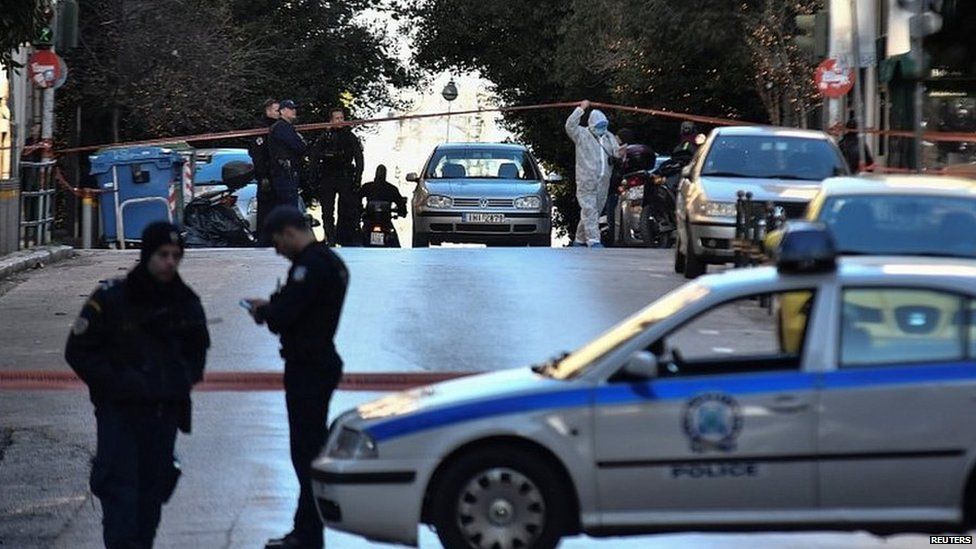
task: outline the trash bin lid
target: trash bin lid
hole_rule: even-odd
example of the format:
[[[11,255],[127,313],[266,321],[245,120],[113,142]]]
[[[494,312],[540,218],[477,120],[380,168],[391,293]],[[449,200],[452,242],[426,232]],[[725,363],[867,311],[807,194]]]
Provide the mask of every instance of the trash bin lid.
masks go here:
[[[157,163],[164,167],[168,164],[177,164],[183,162],[183,157],[177,152],[169,148],[153,146],[139,146],[135,147],[123,147],[102,149],[89,157],[91,165],[90,174],[94,175],[110,171],[113,166],[120,165],[144,163]]]

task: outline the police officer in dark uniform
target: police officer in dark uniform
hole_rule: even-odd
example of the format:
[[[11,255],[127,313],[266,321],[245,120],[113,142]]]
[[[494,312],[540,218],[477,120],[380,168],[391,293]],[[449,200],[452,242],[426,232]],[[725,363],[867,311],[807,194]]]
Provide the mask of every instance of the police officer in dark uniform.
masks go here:
[[[285,361],[284,382],[289,425],[291,457],[300,488],[293,530],[282,538],[270,540],[265,548],[318,549],[324,546],[323,525],[315,508],[311,483],[311,464],[326,442],[329,402],[342,374],[342,361],[334,346],[334,336],[337,329],[348,283],[348,272],[342,260],[330,250],[326,243],[317,242],[302,213],[293,206],[280,206],[270,213],[266,223],[277,252],[292,261],[287,283],[268,300],[249,299],[250,311],[257,324],[266,324],[271,332],[280,335],[281,354]]]
[[[88,386],[96,417],[97,447],[90,479],[91,492],[101,500],[103,512],[103,538],[107,549],[151,549],[163,506],[173,492],[180,472],[173,456],[177,430],[190,433],[190,387],[201,380],[210,341],[203,309],[197,295],[179,278],[178,267],[183,255],[183,245],[178,227],[161,221],[147,226],[142,237],[141,262],[124,278],[103,283],[86,302],[68,338],[65,357],[71,367]]]
[[[293,100],[282,100],[279,105],[280,119],[270,127],[268,144],[271,161],[271,175],[272,185],[275,195],[274,206],[289,205],[297,207],[298,199],[299,180],[298,175],[301,160],[307,148],[306,142],[294,127],[294,123],[297,118],[297,107]]]
[[[252,162],[258,186],[256,195],[257,201],[257,212],[256,219],[257,227],[253,228],[258,236],[259,245],[266,246],[270,245],[270,237],[263,234],[262,227],[267,214],[273,207],[275,200],[275,196],[271,181],[271,161],[267,144],[269,134],[261,134],[250,138],[248,145],[248,152]],[[279,118],[279,101],[269,98],[264,103],[264,114],[257,123],[258,128],[270,128]]]
[[[312,148],[312,156],[318,176],[317,196],[322,208],[322,222],[329,242],[347,246],[356,246],[361,244],[359,225],[361,209],[358,192],[364,168],[363,150],[361,142],[348,126],[324,131],[316,141]],[[330,123],[339,124],[345,122],[345,111],[341,108],[335,108],[330,113]],[[335,219],[336,199],[338,194],[338,225]]]

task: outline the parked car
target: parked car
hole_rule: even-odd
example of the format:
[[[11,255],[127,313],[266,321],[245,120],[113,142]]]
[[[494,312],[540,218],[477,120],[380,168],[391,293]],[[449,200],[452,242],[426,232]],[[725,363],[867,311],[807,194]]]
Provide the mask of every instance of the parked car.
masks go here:
[[[907,256],[937,256],[976,259],[976,180],[938,176],[912,175],[862,175],[855,177],[839,177],[825,180],[818,194],[811,202],[806,214],[807,220],[823,223],[831,232],[839,253],[852,255]],[[780,312],[780,332],[785,344],[796,349],[802,341],[803,324],[797,320],[807,306],[799,297],[784,299]],[[901,294],[901,300],[921,302],[925,292],[913,293],[906,291]],[[775,248],[783,235],[781,230],[767,236],[767,247]],[[948,318],[952,311],[929,308],[930,313]],[[856,305],[869,308],[878,297],[868,295],[868,302]]]
[[[808,220],[824,222],[831,230],[840,253],[863,255],[920,255],[959,256],[976,259],[976,180],[941,176],[909,175],[863,175],[856,177],[839,177],[825,180],[820,191],[810,204],[806,216]]]
[[[732,242],[735,236],[736,198],[739,190],[751,193],[755,203],[761,206],[771,201],[787,219],[803,217],[808,203],[816,193],[825,178],[849,173],[844,158],[833,140],[824,132],[766,127],[726,127],[713,130],[706,142],[698,151],[691,165],[685,167],[677,198],[678,241],[675,248],[674,270],[692,279],[705,273],[708,264],[721,264],[733,261]]]
[[[413,247],[421,247],[444,242],[482,243],[490,245],[514,245],[551,246],[551,219],[552,201],[547,191],[546,183],[536,161],[524,145],[512,144],[451,143],[436,147],[420,174],[409,173],[406,180],[417,183],[412,199],[413,225]]]
[[[195,167],[194,176],[194,196],[196,197],[208,192],[218,191],[226,189],[221,180],[222,167],[230,162],[251,162],[247,149],[227,148],[214,148],[210,149],[195,149],[194,154]],[[250,230],[255,233],[257,226],[256,218],[257,210],[257,183],[254,181],[231,194],[229,198],[234,202],[233,206],[238,209],[244,219],[248,221]]]
[[[672,292],[578,350],[537,366],[484,374],[398,393],[345,412],[334,421],[321,456],[313,462],[313,491],[326,526],[382,541],[416,545],[419,524],[432,524],[445,547],[498,547],[553,548],[564,535],[606,535],[663,531],[819,529],[888,532],[971,528],[976,516],[976,435],[971,428],[976,380],[976,260],[917,257],[835,257],[825,230],[797,230],[802,246],[790,248],[790,235],[784,236],[779,264],[702,277]],[[777,318],[758,305],[765,299],[776,308],[784,297],[797,295],[807,301],[799,345],[787,349],[775,335]]]

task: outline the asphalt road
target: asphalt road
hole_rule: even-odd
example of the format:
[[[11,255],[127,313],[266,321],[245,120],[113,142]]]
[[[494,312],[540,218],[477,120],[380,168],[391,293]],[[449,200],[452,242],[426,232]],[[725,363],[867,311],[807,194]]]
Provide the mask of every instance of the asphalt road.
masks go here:
[[[650,250],[510,249],[452,248],[424,250],[340,250],[351,271],[350,291],[337,341],[349,372],[490,370],[526,365],[583,343],[684,281],[670,271],[670,252]],[[253,548],[289,529],[296,488],[288,460],[286,420],[281,392],[199,393],[195,398],[194,434],[178,439],[185,474],[173,500],[165,507],[157,547]],[[94,451],[94,425],[90,404],[82,391],[22,392],[0,391],[0,547],[96,548],[100,546],[100,510],[87,488],[88,463]],[[0,370],[67,370],[61,355],[68,327],[97,280],[124,274],[136,257],[134,252],[86,252],[73,260],[0,282]],[[280,370],[276,339],[250,321],[236,304],[241,297],[267,295],[288,264],[266,250],[192,250],[184,261],[183,276],[203,297],[214,342],[207,368],[215,372]],[[683,534],[600,540],[581,537],[566,542],[565,547],[773,548],[786,546],[820,548],[913,547],[929,544],[926,536],[901,536],[882,540],[866,534]],[[332,405],[332,415],[378,395],[376,393],[337,393]],[[329,531],[328,547],[355,548],[375,546],[361,539]],[[435,535],[423,530],[421,547],[438,547]]]

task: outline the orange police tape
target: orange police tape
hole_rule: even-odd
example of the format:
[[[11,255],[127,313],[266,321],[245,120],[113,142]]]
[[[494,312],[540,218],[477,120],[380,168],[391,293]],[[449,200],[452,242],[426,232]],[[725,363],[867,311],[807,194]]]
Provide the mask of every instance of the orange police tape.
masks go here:
[[[338,390],[355,391],[398,391],[472,375],[478,372],[378,372],[374,373],[344,373]],[[0,372],[0,390],[76,390],[84,388],[84,383],[71,371],[13,370]],[[277,391],[283,389],[283,380],[281,372],[208,372],[201,383],[194,388],[198,391]]]
[[[575,107],[579,102],[559,102],[544,104],[492,108],[460,111],[404,115],[379,118],[356,120],[336,124],[330,123],[313,123],[296,125],[299,131],[316,131],[345,126],[354,126],[451,116],[461,116],[495,112],[520,112]],[[268,128],[251,129],[178,136],[122,143],[111,143],[68,148],[55,151],[59,155],[98,150],[105,147],[162,145],[180,141],[209,141],[247,137],[268,133]],[[736,119],[714,117],[639,107],[597,102],[592,102],[593,107],[612,111],[633,113],[720,126],[741,125],[765,125],[760,123]],[[952,132],[925,132],[922,137],[929,142],[976,142],[976,133]],[[914,137],[914,133],[910,131],[863,128],[860,132],[869,134],[910,138]],[[857,131],[844,128],[840,131],[853,133]]]

